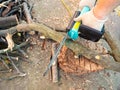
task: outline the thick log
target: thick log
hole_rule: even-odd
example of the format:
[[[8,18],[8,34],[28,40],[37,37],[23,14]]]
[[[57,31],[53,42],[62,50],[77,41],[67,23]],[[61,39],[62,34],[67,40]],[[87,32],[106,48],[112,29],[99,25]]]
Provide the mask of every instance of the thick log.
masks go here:
[[[16,15],[12,15],[14,16],[5,17],[1,17],[0,20],[0,29],[4,29],[7,28],[14,26],[18,24],[18,20]]]
[[[80,44],[78,44],[78,43],[71,40],[66,40],[65,45],[72,50],[74,50],[72,51],[78,54],[81,54],[86,57],[86,58],[91,60],[96,63],[101,65],[102,67],[112,70],[120,72],[120,63],[117,62],[113,60],[109,57],[105,57],[102,55],[94,51],[87,48]],[[18,25],[10,30],[14,29],[13,30],[17,29],[18,32],[29,31],[34,30],[42,33],[47,37],[53,39],[53,40],[58,42],[60,43],[64,37],[65,35],[65,34],[58,32],[55,31],[42,24],[34,23],[30,24],[22,24]],[[108,36],[107,38],[109,38]]]

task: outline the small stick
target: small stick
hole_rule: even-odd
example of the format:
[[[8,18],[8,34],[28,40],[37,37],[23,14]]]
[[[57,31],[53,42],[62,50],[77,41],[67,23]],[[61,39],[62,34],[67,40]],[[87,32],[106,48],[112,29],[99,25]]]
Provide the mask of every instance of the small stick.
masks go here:
[[[7,69],[11,69],[9,67],[4,60],[0,58],[0,59]]]
[[[15,45],[13,49],[13,50],[17,50],[21,47],[25,46],[30,42],[24,42],[19,45]],[[12,52],[9,50],[6,51],[6,49],[2,49],[1,51],[0,49],[0,54],[8,52]]]
[[[8,69],[10,70],[0,70],[0,73],[8,73],[12,71],[12,69]]]
[[[6,53],[7,55],[9,60],[10,60],[13,66],[16,70],[20,77],[21,76],[26,76],[26,73],[21,72],[14,63],[11,59],[7,52]]]
[[[11,9],[14,4],[14,2],[10,2],[8,5],[8,9],[7,7],[2,13],[2,17],[4,17]]]
[[[10,55],[11,59],[18,61],[18,59],[20,58],[11,56]],[[6,55],[0,55],[0,57],[4,58],[8,58],[7,57]]]
[[[58,82],[58,66],[57,61],[56,59],[52,66],[52,80],[54,83]],[[57,48],[57,44],[55,43],[53,43],[52,46],[52,57],[55,53]]]
[[[46,39],[44,39],[42,45],[42,50],[45,50],[46,43]]]
[[[28,8],[28,6],[26,2],[23,2],[23,7],[25,16],[27,20],[27,23],[32,23],[32,18],[30,12]]]
[[[42,50],[45,50],[46,42],[46,37],[42,35],[41,34],[40,39],[44,40],[43,41],[42,46]]]
[[[23,54],[24,57],[28,58],[28,56],[22,49],[18,48],[18,51]]]
[[[51,68],[49,74],[48,72],[49,80],[52,81],[52,70]]]

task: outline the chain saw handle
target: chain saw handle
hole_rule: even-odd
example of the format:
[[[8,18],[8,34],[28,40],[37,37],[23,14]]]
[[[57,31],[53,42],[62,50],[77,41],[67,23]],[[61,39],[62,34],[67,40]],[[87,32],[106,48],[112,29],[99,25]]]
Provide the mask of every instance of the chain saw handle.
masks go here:
[[[76,11],[73,16],[67,28],[68,34],[69,37],[74,40],[78,39],[78,35],[79,37],[78,33],[79,34],[78,31],[81,24],[81,22],[79,21],[74,21],[73,19],[79,16],[80,15],[81,15],[91,10],[90,9],[88,6],[86,6],[84,7],[83,8],[81,12],[80,11]]]

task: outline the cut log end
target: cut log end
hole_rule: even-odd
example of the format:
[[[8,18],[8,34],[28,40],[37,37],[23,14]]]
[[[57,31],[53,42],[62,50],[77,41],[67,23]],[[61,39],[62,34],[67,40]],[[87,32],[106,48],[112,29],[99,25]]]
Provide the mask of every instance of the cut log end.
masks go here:
[[[97,71],[105,69],[103,67],[95,63],[88,59],[83,56],[81,56],[78,58],[74,58],[74,54],[71,50],[64,46],[61,50],[61,51],[58,58],[59,67],[65,72],[67,73],[71,73],[77,75],[82,75],[83,74]]]

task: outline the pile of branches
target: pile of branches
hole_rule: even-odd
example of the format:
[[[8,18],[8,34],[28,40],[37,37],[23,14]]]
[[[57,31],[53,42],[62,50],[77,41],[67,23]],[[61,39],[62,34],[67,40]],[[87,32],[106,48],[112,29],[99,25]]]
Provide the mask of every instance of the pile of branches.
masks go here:
[[[27,0],[0,0],[0,66],[1,66],[0,68],[0,72],[10,72],[14,70],[18,71],[17,72],[17,75],[16,75],[12,77],[21,76],[25,76],[26,74],[20,71],[17,66],[18,62],[22,57],[22,60],[24,56],[26,58],[28,57],[26,53],[20,48],[24,46],[25,46],[29,43],[26,38],[26,33],[20,33],[18,32],[17,34],[16,30],[12,32],[11,31],[7,32],[6,31],[6,30],[11,28],[19,24],[24,21],[24,22],[29,23],[32,21],[32,17],[31,12],[33,5],[30,5]]]
[[[0,0],[2,12],[0,12],[2,18],[0,19],[5,19],[4,24],[0,24],[1,26],[0,25],[1,30],[0,31],[1,40],[4,45],[3,46],[7,45],[5,46],[7,47],[3,47],[0,51],[0,59],[1,61],[8,70],[9,68],[6,64],[5,60],[8,60],[12,64],[19,74],[19,76],[25,76],[25,74],[21,72],[20,71],[15,65],[13,61],[15,58],[14,56],[11,56],[11,53],[15,50],[16,52],[16,50],[23,53],[24,55],[24,51],[21,50],[21,47],[26,45],[27,43],[22,41],[22,43],[18,45],[14,41],[12,38],[15,33],[19,32],[23,32],[32,31],[32,30],[37,31],[43,34],[48,38],[49,38],[59,43],[62,41],[66,33],[60,32],[58,32],[45,25],[41,23],[36,23],[32,21],[32,17],[30,12],[32,7],[29,5],[27,0],[9,0],[3,1]],[[110,32],[105,32],[104,37],[104,38],[109,45],[111,49],[111,50],[106,53],[110,57],[104,57],[104,53],[100,53],[87,48],[88,47],[86,47],[78,42],[73,41],[68,39],[65,41],[65,46],[66,46],[70,49],[77,55],[82,55],[91,61],[100,65],[105,68],[116,71],[120,72],[120,52],[115,42],[109,33]],[[9,8],[9,3],[13,3],[11,2],[15,3],[10,7]],[[26,23],[24,24],[20,22],[23,21],[23,20],[27,22],[27,25]],[[7,20],[12,16],[15,16],[11,19]],[[16,8],[17,6],[17,10]],[[9,20],[9,24],[8,22]],[[112,56],[112,60],[111,58]],[[114,57],[114,61],[113,59]],[[7,16],[8,15],[10,16]]]

